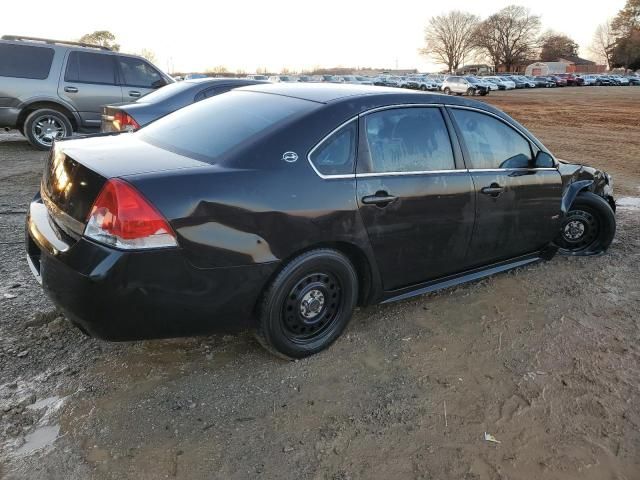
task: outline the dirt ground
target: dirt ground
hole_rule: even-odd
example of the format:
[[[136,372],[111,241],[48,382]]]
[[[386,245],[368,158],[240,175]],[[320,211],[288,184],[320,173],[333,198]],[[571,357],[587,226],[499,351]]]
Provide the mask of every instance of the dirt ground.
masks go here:
[[[594,258],[559,258],[471,284],[395,304],[359,309],[344,335],[327,352],[299,362],[284,362],[265,353],[249,334],[115,344],[87,338],[56,312],[28,271],[22,244],[24,212],[39,183],[44,154],[33,150],[18,134],[0,134],[0,478],[5,479],[333,479],[579,479],[583,480],[640,479],[640,205],[640,87],[585,87],[492,93],[486,100],[514,115],[560,157],[601,166],[613,174],[618,201],[618,235],[608,254]],[[485,431],[501,443],[484,440]]]

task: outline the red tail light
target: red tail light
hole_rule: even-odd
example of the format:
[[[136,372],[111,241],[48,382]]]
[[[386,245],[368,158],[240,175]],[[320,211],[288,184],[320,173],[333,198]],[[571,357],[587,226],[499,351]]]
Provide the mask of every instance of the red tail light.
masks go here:
[[[118,111],[114,114],[112,122],[113,126],[116,131],[131,131],[139,129],[140,125],[136,122],[134,118],[129,115],[125,112],[121,111]]]
[[[171,247],[177,246],[175,234],[164,217],[132,186],[122,180],[111,179],[105,185],[95,201],[87,220],[84,235],[99,242],[122,249],[137,249]]]

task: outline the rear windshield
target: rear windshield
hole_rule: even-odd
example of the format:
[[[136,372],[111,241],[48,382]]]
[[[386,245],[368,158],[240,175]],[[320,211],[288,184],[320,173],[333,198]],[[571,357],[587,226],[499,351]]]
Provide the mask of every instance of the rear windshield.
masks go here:
[[[141,130],[138,134],[142,140],[157,146],[192,158],[214,164],[222,155],[239,146],[273,130],[288,120],[317,108],[319,104],[305,100],[277,95],[243,91],[234,91],[213,97],[186,107],[156,121]]]
[[[34,79],[46,79],[49,74],[54,54],[54,50],[50,48],[11,44],[0,43],[0,76]]]
[[[138,100],[139,103],[150,103],[161,102],[189,89],[194,87],[195,83],[184,81],[170,84],[153,91]]]

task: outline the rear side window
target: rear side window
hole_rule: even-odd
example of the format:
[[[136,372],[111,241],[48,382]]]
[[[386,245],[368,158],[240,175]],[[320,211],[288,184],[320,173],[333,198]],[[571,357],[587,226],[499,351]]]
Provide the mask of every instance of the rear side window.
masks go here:
[[[50,48],[29,46],[10,44],[0,44],[0,76],[33,79],[46,79],[50,71],[54,54],[54,50]]]
[[[323,175],[354,174],[354,162],[356,149],[357,135],[357,122],[354,120],[334,133],[315,148],[309,156],[310,160],[317,170]]]
[[[531,146],[526,139],[512,128],[501,121],[489,115],[467,109],[451,109],[452,113],[461,132],[463,141],[468,153],[469,168],[480,169],[525,168],[529,167],[532,157]]]
[[[370,165],[366,165],[363,170],[377,173],[394,172],[413,172],[455,169],[454,157],[448,131],[439,108],[410,108],[386,110],[365,116],[366,135],[370,154]]]
[[[269,133],[288,120],[318,108],[318,103],[296,98],[251,92],[234,91],[195,103],[166,116],[147,126],[133,135],[139,135],[142,140],[162,148],[209,163],[215,163],[223,155],[237,147],[246,145]]]
[[[164,82],[161,76],[156,70],[143,60],[137,58],[125,57],[118,57],[118,59],[123,78],[123,83],[128,86],[147,88],[155,88],[162,85]]]
[[[65,75],[65,81],[70,82],[105,84],[114,85],[116,80],[114,56],[102,54],[85,52],[72,51],[69,55]]]

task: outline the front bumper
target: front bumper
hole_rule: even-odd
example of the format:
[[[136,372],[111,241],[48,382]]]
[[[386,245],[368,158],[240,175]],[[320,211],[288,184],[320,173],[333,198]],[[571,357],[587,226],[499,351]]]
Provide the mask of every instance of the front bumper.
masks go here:
[[[277,267],[277,262],[249,266],[203,269],[196,268],[187,261],[179,248],[138,251],[121,251],[101,245],[83,237],[74,242],[55,228],[43,204],[37,199],[31,204],[26,223],[26,248],[30,267],[47,294],[69,319],[89,334],[96,337],[115,341],[188,336],[223,331],[235,331],[250,327],[255,306],[264,286]]]

